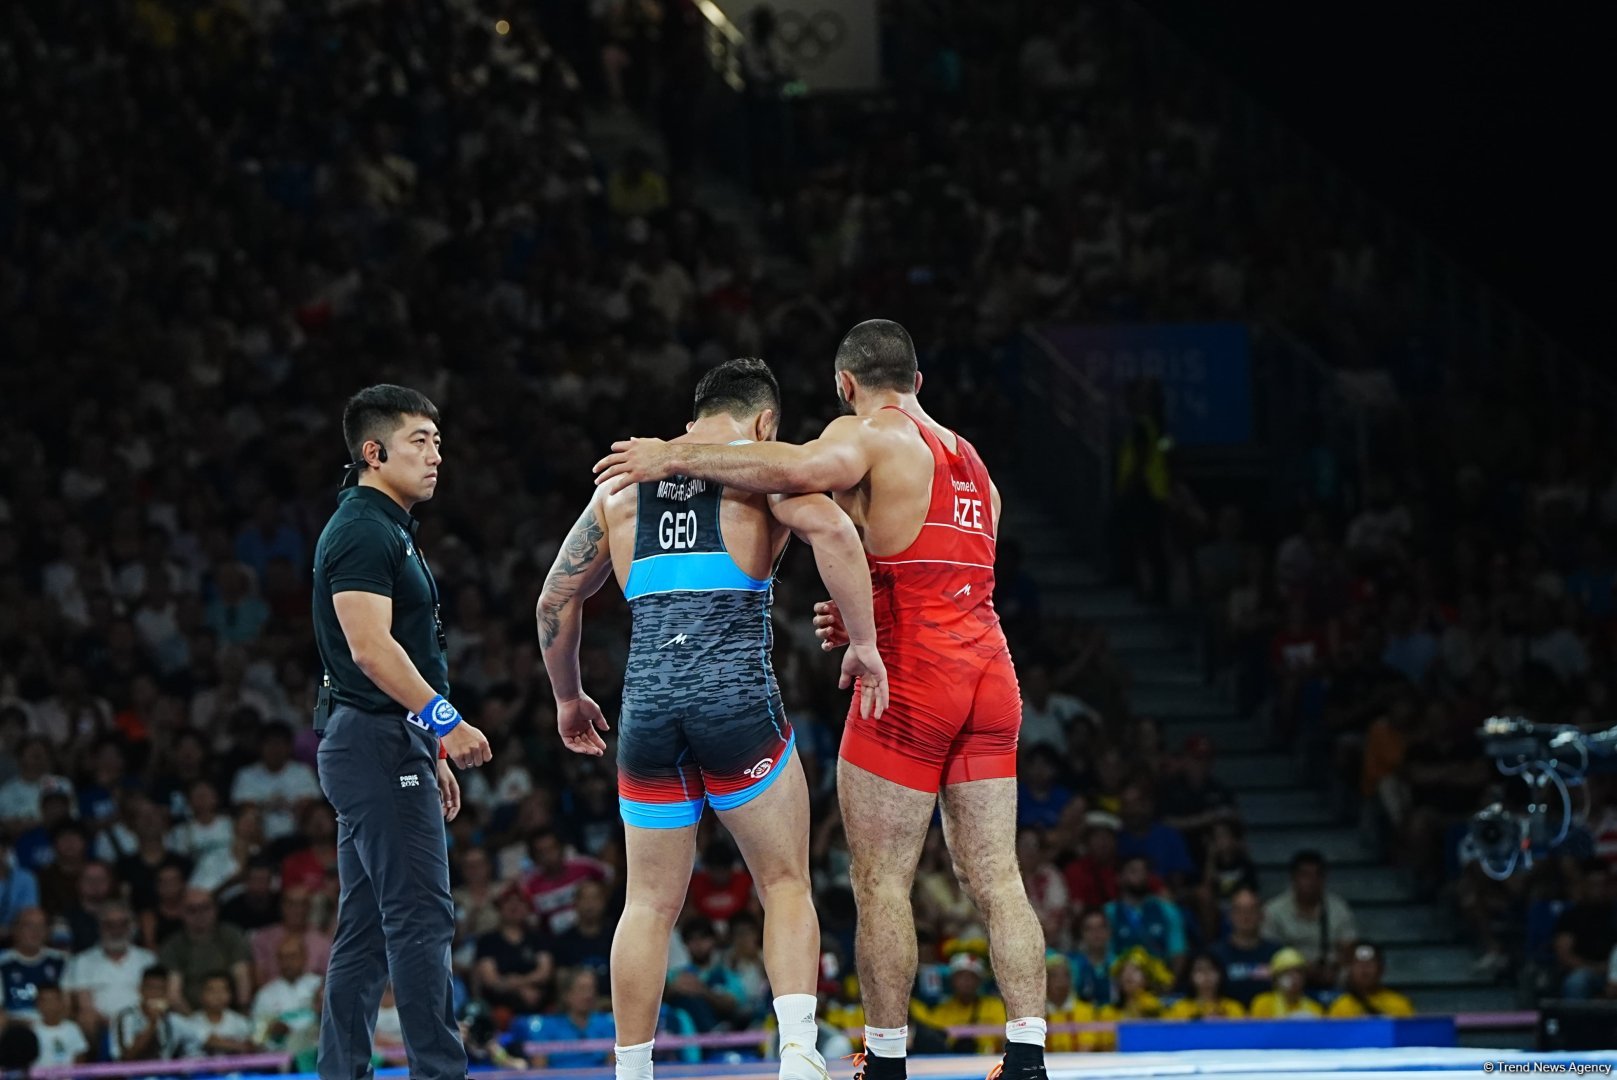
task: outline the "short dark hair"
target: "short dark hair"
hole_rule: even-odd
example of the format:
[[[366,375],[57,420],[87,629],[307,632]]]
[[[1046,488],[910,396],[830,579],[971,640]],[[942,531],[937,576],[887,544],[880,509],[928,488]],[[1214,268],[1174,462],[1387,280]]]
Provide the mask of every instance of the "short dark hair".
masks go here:
[[[1294,874],[1300,869],[1306,866],[1311,866],[1323,872],[1326,868],[1326,860],[1322,852],[1315,849],[1304,849],[1296,852],[1290,860],[1289,873]]]
[[[835,370],[850,372],[866,389],[908,392],[914,389],[918,365],[914,344],[908,332],[898,323],[882,319],[864,321],[851,329],[838,346],[835,362]]]
[[[724,362],[706,373],[698,382],[694,397],[694,416],[698,419],[708,416],[727,413],[738,418],[750,417],[766,409],[780,409],[780,391],[777,378],[764,360],[756,358],[739,358]]]
[[[362,461],[364,444],[369,441],[383,442],[408,416],[424,416],[435,424],[439,423],[439,413],[435,405],[424,394],[412,389],[391,384],[377,384],[357,392],[346,403],[343,414],[343,434],[351,460]]]
[[[201,986],[217,980],[222,980],[233,990],[233,981],[230,975],[226,972],[222,970],[211,970],[204,975],[201,981]]]
[[[171,969],[161,964],[157,964],[147,967],[142,973],[142,981],[158,979],[166,981],[171,977]]]

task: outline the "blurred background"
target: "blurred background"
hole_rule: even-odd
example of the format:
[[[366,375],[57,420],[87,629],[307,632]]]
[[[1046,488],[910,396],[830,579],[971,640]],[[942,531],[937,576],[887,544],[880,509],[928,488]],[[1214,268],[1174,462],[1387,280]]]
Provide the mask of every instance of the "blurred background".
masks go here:
[[[477,1058],[506,1063],[529,1043],[611,1036],[606,964],[624,868],[612,769],[562,751],[531,619],[542,576],[590,490],[589,466],[616,436],[678,432],[699,373],[733,355],[765,356],[786,390],[784,438],[806,438],[835,413],[829,362],[845,329],[875,315],[903,322],[920,348],[927,409],[977,443],[1006,496],[997,591],[1025,693],[1019,853],[1050,942],[1050,1016],[1065,1021],[1242,1014],[1481,1015],[1461,1036],[1490,1045],[1532,1045],[1540,1001],[1617,998],[1617,791],[1598,773],[1578,792],[1588,820],[1507,882],[1482,872],[1464,822],[1488,803],[1520,804],[1473,737],[1496,712],[1598,730],[1609,724],[1617,629],[1617,477],[1592,278],[1562,285],[1588,172],[1557,173],[1577,65],[1528,64],[1545,29],[1510,47],[1503,21],[1402,26],[1383,57],[1348,20],[1314,26],[1289,53],[1265,47],[1296,24],[1166,3],[903,0],[324,0],[11,0],[0,16],[0,393],[15,407],[0,449],[0,925],[5,1065],[273,1051],[308,1066],[336,895],[333,818],[313,778],[310,556],[342,475],[341,403],[375,381],[419,387],[443,410],[445,477],[420,533],[443,590],[455,702],[500,748],[493,767],[463,776],[467,806],[453,828],[459,1006]],[[809,557],[794,549],[777,592],[777,665],[817,803],[812,853],[824,934],[825,1046],[861,1023],[834,763],[845,703],[808,623],[819,589]],[[665,1032],[761,1031],[769,1021],[755,894],[728,838],[710,817],[670,973]],[[912,1017],[933,1050],[991,1052],[994,1042],[949,1033],[996,1004],[981,926],[935,837],[916,888],[923,961]],[[610,587],[587,610],[584,684],[613,716],[627,649],[627,607]],[[397,1013],[384,1001],[381,1049],[398,1052]],[[1331,34],[1361,81],[1339,80]],[[1105,1031],[1053,1047],[1109,1049]],[[587,1050],[529,1063],[600,1064]]]

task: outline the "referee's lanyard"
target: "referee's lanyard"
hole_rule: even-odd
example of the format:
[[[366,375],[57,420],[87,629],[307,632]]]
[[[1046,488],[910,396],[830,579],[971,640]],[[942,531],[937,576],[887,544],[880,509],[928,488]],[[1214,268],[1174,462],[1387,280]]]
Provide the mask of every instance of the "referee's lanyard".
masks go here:
[[[407,547],[412,553],[428,584],[432,603],[434,628],[437,643],[441,652],[447,653],[447,637],[441,614],[440,594],[434,577],[427,565],[422,551],[414,535],[417,522],[413,521],[407,537]]]

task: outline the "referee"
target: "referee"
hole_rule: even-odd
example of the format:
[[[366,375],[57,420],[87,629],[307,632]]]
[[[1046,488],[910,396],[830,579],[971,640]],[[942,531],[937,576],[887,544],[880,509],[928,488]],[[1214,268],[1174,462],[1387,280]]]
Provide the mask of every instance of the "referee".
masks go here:
[[[448,702],[447,660],[435,581],[415,540],[417,524],[410,509],[434,495],[441,458],[437,408],[423,394],[403,387],[379,384],[358,392],[344,407],[343,431],[358,486],[345,489],[317,544],[314,560],[314,627],[324,675],[316,713],[319,782],[338,815],[339,910],[326,980],[317,1069],[322,1080],[358,1080],[372,1075],[373,1038],[381,996],[391,976],[412,1080],[464,1080],[468,1066],[452,1007],[450,954],[455,928],[444,821],[459,812],[460,792],[446,757],[462,767],[478,767],[492,758],[488,740]]]

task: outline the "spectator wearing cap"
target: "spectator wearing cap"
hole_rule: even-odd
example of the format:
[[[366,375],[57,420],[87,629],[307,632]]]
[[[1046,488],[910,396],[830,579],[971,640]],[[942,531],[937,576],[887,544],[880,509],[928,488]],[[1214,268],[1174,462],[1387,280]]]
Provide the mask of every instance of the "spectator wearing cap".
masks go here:
[[[1290,863],[1290,885],[1287,891],[1269,901],[1264,912],[1263,937],[1300,952],[1308,965],[1309,984],[1321,987],[1335,986],[1342,951],[1358,939],[1358,929],[1352,912],[1345,900],[1326,889],[1326,862],[1322,854],[1313,849],[1296,852]]]
[[[980,1025],[1002,1029],[1008,1020],[1004,1003],[997,995],[985,993],[984,988],[987,978],[987,969],[982,959],[970,952],[960,952],[951,958],[947,971],[949,995],[930,1009],[917,1007],[923,1021],[938,1029],[946,1030],[952,1027]],[[968,1054],[998,1054],[1003,1044],[1003,1037],[984,1036],[949,1039],[949,1052]]]
[[[1301,952],[1295,948],[1285,947],[1276,952],[1269,963],[1273,989],[1257,995],[1252,1004],[1251,1016],[1256,1019],[1318,1018],[1324,1015],[1323,1009],[1306,993],[1308,962]]]
[[[1124,861],[1136,855],[1146,858],[1151,869],[1163,877],[1176,892],[1191,883],[1196,868],[1183,835],[1177,829],[1156,820],[1154,800],[1149,788],[1144,783],[1133,783],[1122,792],[1122,816],[1123,829],[1118,836],[1118,854]]]
[[[1096,1006],[1112,1004],[1115,994],[1111,974],[1116,955],[1113,945],[1112,926],[1104,909],[1091,907],[1080,917],[1078,927],[1078,948],[1069,958],[1077,996]]]
[[[548,988],[555,968],[550,936],[534,926],[533,908],[521,887],[512,882],[500,895],[498,906],[499,927],[477,939],[473,977],[475,994],[493,1006],[514,1013],[536,1013],[546,1004]]]
[[[1382,985],[1386,962],[1379,947],[1369,943],[1360,942],[1351,949],[1343,992],[1332,1002],[1326,1014],[1333,1018],[1383,1017],[1401,1018],[1416,1015],[1413,1003],[1404,995]]]
[[[1241,1019],[1247,1014],[1241,1003],[1225,995],[1224,990],[1226,974],[1223,966],[1212,952],[1203,950],[1196,953],[1191,959],[1182,987],[1183,996],[1165,1011],[1165,1020]]]
[[[1073,902],[1084,909],[1100,908],[1118,897],[1118,834],[1122,823],[1116,815],[1097,809],[1085,815],[1084,854],[1067,865],[1065,871],[1069,894]]]
[[[1226,992],[1244,1006],[1250,1007],[1254,999],[1272,983],[1270,963],[1280,946],[1262,936],[1263,906],[1258,893],[1251,889],[1241,889],[1231,899],[1228,912],[1229,930],[1211,949],[1224,968],[1227,977]]]
[[[1164,1012],[1164,1005],[1159,995],[1172,987],[1173,973],[1158,959],[1142,947],[1136,946],[1121,952],[1113,964],[1112,977],[1117,987],[1116,1002],[1099,1009],[1099,1020],[1118,1021],[1160,1018]],[[1097,1039],[1097,1050],[1117,1050],[1117,1039],[1114,1031],[1101,1034]]]
[[[1096,1033],[1056,1032],[1057,1026],[1093,1022],[1096,1017],[1096,1008],[1077,994],[1071,964],[1067,956],[1052,950],[1046,954],[1046,1021],[1050,1032],[1047,1037],[1046,1047],[1049,1052],[1067,1052],[1093,1050],[1096,1043]]]
[[[1182,916],[1174,902],[1150,892],[1150,866],[1145,856],[1137,854],[1124,859],[1119,879],[1120,896],[1104,908],[1113,929],[1114,945],[1120,954],[1140,947],[1173,970],[1179,970],[1183,966],[1187,945]]]

